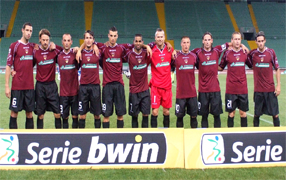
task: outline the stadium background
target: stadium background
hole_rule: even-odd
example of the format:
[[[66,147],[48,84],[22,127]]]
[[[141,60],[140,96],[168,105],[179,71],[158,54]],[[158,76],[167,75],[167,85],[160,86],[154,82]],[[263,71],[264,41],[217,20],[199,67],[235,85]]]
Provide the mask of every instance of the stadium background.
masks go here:
[[[50,30],[52,36],[51,40],[61,46],[61,38],[63,33],[70,33],[73,37],[73,46],[78,46],[85,30],[90,29],[94,31],[98,42],[104,42],[108,40],[107,36],[108,30],[113,25],[117,27],[119,34],[118,43],[132,43],[134,34],[139,33],[143,34],[145,44],[154,41],[155,28],[162,27],[166,33],[166,39],[173,44],[176,49],[180,49],[180,36],[187,35],[191,37],[191,49],[201,46],[201,36],[206,31],[210,31],[213,35],[215,46],[230,41],[231,35],[234,31],[240,31],[244,36],[242,43],[250,49],[256,48],[253,38],[258,31],[264,31],[267,39],[266,46],[274,49],[277,55],[282,72],[285,73],[286,63],[286,36],[285,21],[286,17],[285,10],[286,4],[284,0],[232,0],[228,1],[218,0],[143,0],[137,1],[123,0],[119,1],[113,0],[65,0],[37,0],[32,1],[26,0],[17,1],[13,0],[0,0],[0,7],[0,73],[4,73],[9,45],[22,37],[21,28],[24,22],[31,22],[33,26],[33,34],[30,42],[38,42],[38,31],[43,28]],[[248,170],[243,169],[235,170],[212,170],[200,171],[169,170],[165,172],[161,170],[148,170],[148,176],[144,170],[136,170],[138,178],[156,179],[164,177],[168,179],[192,177],[199,179],[210,179],[214,178],[225,179],[230,176],[245,179],[250,177],[242,174],[252,173],[254,179],[285,179],[286,168],[252,168]],[[6,172],[1,171],[0,179],[23,178],[41,179],[40,177],[48,177],[51,172],[56,174],[53,179],[67,178],[70,171],[42,171],[32,172],[33,175],[28,175],[30,171]],[[4,94],[4,75],[1,75],[1,111],[0,128],[7,128],[7,120],[9,115],[7,99]],[[133,170],[104,170],[94,172],[100,174],[101,179],[109,178],[122,179],[129,175],[133,175]],[[72,179],[94,178],[93,172],[85,171],[73,171]],[[279,98],[281,116],[285,119],[285,113],[281,108],[281,102],[285,102],[285,79],[282,75],[282,92]],[[249,97],[250,103],[252,103],[253,82],[252,75],[248,75]],[[219,82],[225,86],[225,78],[223,74]],[[52,116],[46,115],[45,119],[53,119]],[[118,175],[113,177],[108,174],[114,173]],[[53,123],[46,128],[53,128]],[[225,95],[222,85],[222,96]],[[267,122],[265,126],[273,126]],[[25,127],[21,122],[20,128]],[[249,116],[249,123],[253,120]],[[285,126],[285,121],[280,124]],[[92,127],[92,123],[86,125]],[[125,89],[128,94],[127,85]],[[24,115],[18,119],[23,119]]]

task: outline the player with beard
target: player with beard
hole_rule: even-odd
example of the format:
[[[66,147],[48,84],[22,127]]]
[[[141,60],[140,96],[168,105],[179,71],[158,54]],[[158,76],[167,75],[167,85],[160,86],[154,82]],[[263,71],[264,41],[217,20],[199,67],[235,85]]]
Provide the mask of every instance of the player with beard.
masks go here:
[[[61,77],[60,82],[60,110],[63,121],[62,124],[63,124],[63,128],[68,128],[69,126],[68,122],[69,116],[69,110],[71,109],[72,118],[73,120],[72,124],[72,128],[78,128],[78,91],[79,87],[78,78],[78,64],[76,60],[75,54],[71,46],[73,42],[70,34],[64,34],[62,38],[63,51],[59,54],[57,58],[57,62],[59,66],[60,76]]]
[[[232,50],[226,50],[223,56],[219,65],[219,70],[221,71],[227,66],[226,90],[225,95],[225,109],[228,113],[228,117],[227,126],[232,128],[234,125],[234,118],[236,109],[238,107],[241,120],[241,127],[247,127],[247,117],[246,113],[249,109],[248,96],[247,81],[245,69],[245,65],[246,63],[250,69],[252,66],[247,60],[247,54],[242,50],[241,45],[241,34],[238,32],[234,32],[231,39],[232,45]]]
[[[95,128],[100,128],[101,126],[100,116],[101,112],[101,92],[99,74],[99,56],[95,55],[93,52],[92,46],[94,42],[94,33],[88,29],[84,34],[84,43],[85,49],[83,49],[81,53],[82,55],[82,59],[80,62],[81,71],[81,75],[79,93],[79,112],[80,116],[79,123],[79,128],[85,128],[86,114],[89,110],[94,116],[94,124]]]
[[[10,98],[10,104],[9,108],[11,111],[9,126],[10,129],[17,129],[18,127],[17,122],[18,112],[25,110],[26,112],[26,118],[25,129],[33,129],[34,127],[33,116],[32,112],[34,111],[35,101],[34,87],[33,70],[33,52],[34,44],[29,42],[33,31],[32,24],[27,22],[22,25],[22,35],[21,39],[15,42],[10,45],[7,60],[6,70],[5,75],[5,94],[7,98]],[[12,66],[17,73],[13,76],[11,91],[9,86],[9,82]]]
[[[259,119],[261,115],[265,114],[269,115],[273,117],[273,124],[278,127],[280,126],[279,113],[279,109],[277,95],[278,97],[281,91],[280,82],[280,71],[278,61],[274,50],[269,48],[265,46],[266,40],[264,32],[260,31],[256,36],[255,41],[258,48],[251,50],[248,56],[248,61],[253,65],[254,81],[254,93],[255,113],[253,123],[254,128],[259,126]],[[276,72],[276,84],[277,82],[276,88],[273,78],[273,67]]]
[[[35,97],[36,105],[35,112],[38,116],[37,121],[37,129],[43,129],[43,123],[44,115],[46,111],[51,111],[54,113],[55,121],[55,128],[62,128],[60,114],[59,101],[58,88],[55,79],[56,60],[58,55],[62,49],[62,47],[56,46],[56,49],[52,51],[49,50],[50,42],[50,32],[46,29],[41,29],[39,33],[39,37],[40,45],[38,50],[34,50],[33,55],[34,53],[34,62],[37,66],[36,83],[35,93]]]
[[[183,36],[181,39],[181,43],[182,51],[177,52],[177,56],[174,62],[174,66],[176,69],[176,77],[177,81],[176,92],[176,100],[175,113],[177,117],[177,121],[176,126],[179,127],[184,127],[183,118],[186,113],[187,108],[187,114],[191,115],[190,116],[190,122],[191,128],[197,128],[197,113],[198,109],[197,96],[195,84],[195,68],[197,65],[197,56],[189,50],[191,43],[189,36]]]
[[[133,41],[134,47],[132,50],[128,50],[125,59],[129,63],[129,67],[130,73],[125,75],[130,79],[129,82],[130,91],[129,98],[129,115],[132,116],[132,128],[138,128],[138,115],[141,110],[142,114],[142,128],[148,128],[148,116],[150,113],[150,95],[148,83],[148,66],[151,60],[148,55],[146,50],[142,48],[143,46],[143,38],[141,34],[136,34]]]

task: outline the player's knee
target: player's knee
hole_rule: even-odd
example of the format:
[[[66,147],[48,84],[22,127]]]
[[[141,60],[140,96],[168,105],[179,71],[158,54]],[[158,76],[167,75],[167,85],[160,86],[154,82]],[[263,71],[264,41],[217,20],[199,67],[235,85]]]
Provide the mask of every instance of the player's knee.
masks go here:
[[[158,109],[152,109],[152,115],[154,116],[158,116]]]
[[[12,111],[11,112],[11,117],[16,118],[17,118],[18,114],[18,112]]]
[[[94,119],[100,119],[100,115],[94,115]]]
[[[55,112],[54,117],[56,118],[60,118],[60,114],[56,114]]]
[[[38,115],[38,119],[43,119],[44,118],[44,114],[40,115]]]
[[[103,120],[103,122],[109,122],[109,115],[108,117],[104,117]]]
[[[277,115],[273,116],[274,118],[278,118],[279,117],[278,113]]]
[[[146,116],[145,117],[150,115],[146,114],[142,114],[142,116]]]
[[[229,117],[231,117],[231,118],[235,116],[235,111],[229,113]]]
[[[78,116],[73,115],[72,118],[78,118]]]
[[[169,109],[165,108],[163,110],[163,115],[167,116],[167,115],[171,114],[169,112]]]
[[[240,117],[246,117],[246,112],[242,111],[238,112],[240,113]]]
[[[118,121],[119,120],[123,120],[123,116],[117,116]]]
[[[198,116],[191,116],[191,118],[196,118]]]
[[[80,119],[86,119],[86,114],[82,115],[80,115]]]
[[[32,118],[33,116],[32,112],[26,112],[26,117],[28,118]]]

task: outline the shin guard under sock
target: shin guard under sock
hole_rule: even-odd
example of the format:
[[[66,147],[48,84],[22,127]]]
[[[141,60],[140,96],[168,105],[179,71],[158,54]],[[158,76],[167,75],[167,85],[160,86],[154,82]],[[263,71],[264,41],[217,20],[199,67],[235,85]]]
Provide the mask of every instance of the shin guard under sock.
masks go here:
[[[253,123],[254,128],[255,127],[259,127],[259,120],[260,116],[254,116]]]
[[[204,128],[208,128],[208,115],[202,115],[201,127]]]
[[[132,128],[138,128],[138,116],[132,116]]]
[[[197,123],[197,118],[195,117],[191,117],[190,124],[191,128],[197,128],[198,122]]]
[[[122,120],[117,120],[117,128],[123,128],[124,126],[124,121]]]
[[[233,127],[234,125],[234,117],[232,117],[228,116],[227,125],[229,127]]]
[[[110,126],[110,122],[102,122],[103,129],[104,128],[109,128]]]
[[[72,124],[72,128],[78,128],[78,118],[72,118],[73,120]]]
[[[164,119],[163,117],[163,126],[165,127],[169,127],[170,125],[170,115],[163,115]]]
[[[278,117],[273,116],[273,123],[274,127],[279,127],[280,125],[279,115]]]
[[[97,128],[101,128],[101,120],[99,119],[94,119],[94,127]]]
[[[55,128],[58,129],[62,128],[61,118],[55,118]]]
[[[153,128],[157,128],[157,117],[159,116],[155,116],[151,115],[151,127]]]
[[[247,123],[247,117],[241,117],[241,127],[247,127],[248,126]]]
[[[184,127],[183,118],[184,117],[177,117],[177,120],[176,127]]]
[[[221,126],[221,122],[220,115],[216,115],[218,116],[214,116],[214,128],[220,128]]]
[[[18,128],[17,125],[17,118],[11,117],[10,115],[9,129],[17,129]]]
[[[39,119],[39,116],[37,119],[37,129],[43,129],[43,119]]]
[[[85,119],[79,119],[78,126],[80,128],[85,128]]]
[[[27,129],[34,129],[34,123],[33,118],[26,118],[26,122],[25,127]]]
[[[142,128],[148,128],[148,116],[143,116],[142,121]]]

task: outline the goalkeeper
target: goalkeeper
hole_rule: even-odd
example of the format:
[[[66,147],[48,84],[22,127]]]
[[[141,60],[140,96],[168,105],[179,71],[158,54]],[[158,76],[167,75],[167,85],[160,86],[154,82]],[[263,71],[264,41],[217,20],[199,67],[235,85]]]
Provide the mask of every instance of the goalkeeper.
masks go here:
[[[143,116],[142,123],[142,128],[148,128],[148,117],[150,113],[150,108],[151,102],[149,89],[148,82],[148,65],[150,64],[151,60],[150,56],[148,56],[147,51],[143,47],[143,38],[141,34],[136,34],[134,38],[134,48],[128,51],[124,58],[128,62],[129,66],[129,71],[125,72],[126,77],[129,78],[130,93],[129,96],[129,115],[132,116],[132,128],[138,128],[138,115],[141,110]]]

